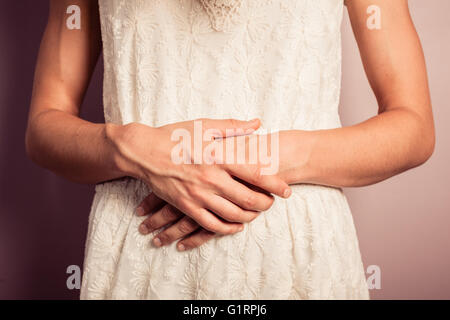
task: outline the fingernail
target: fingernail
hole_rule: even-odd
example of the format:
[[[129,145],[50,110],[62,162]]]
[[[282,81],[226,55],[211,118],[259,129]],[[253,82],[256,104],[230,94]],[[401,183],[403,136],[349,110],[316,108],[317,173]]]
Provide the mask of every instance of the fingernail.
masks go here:
[[[292,189],[288,188],[284,190],[283,196],[284,198],[288,198],[291,194],[291,190]]]
[[[152,241],[155,246],[157,247],[161,247],[162,245],[162,243],[160,239],[156,237],[152,240]]]
[[[136,210],[136,214],[139,216],[141,216],[145,215],[145,209],[144,211],[143,207],[139,206]]]
[[[186,248],[185,247],[183,244],[178,244],[177,248],[178,248],[179,251],[185,251]]]
[[[146,225],[145,224],[141,224],[139,227],[139,232],[143,234],[148,234],[149,232],[149,231]]]
[[[239,233],[240,232],[244,230],[244,225],[241,225],[239,229]]]

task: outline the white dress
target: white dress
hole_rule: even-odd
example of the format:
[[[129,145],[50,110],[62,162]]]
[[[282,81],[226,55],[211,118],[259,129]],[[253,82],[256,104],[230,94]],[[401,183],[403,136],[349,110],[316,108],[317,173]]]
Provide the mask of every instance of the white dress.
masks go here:
[[[301,129],[313,130],[339,127],[338,105],[340,92],[341,44],[340,28],[344,0],[99,0],[104,54],[104,106],[106,121],[121,124],[139,122],[154,126],[200,118],[230,118],[245,119],[260,118],[265,128],[273,130]],[[135,208],[150,191],[144,183],[130,178],[96,185],[96,192],[91,211],[86,246],[81,298],[86,299],[366,299],[369,295],[352,216],[341,189],[311,185],[295,185],[290,199],[277,198],[272,207],[246,226],[242,233],[213,239],[196,250],[179,253],[174,244],[161,248],[151,246],[151,236],[140,235],[137,229],[143,218],[135,216]]]

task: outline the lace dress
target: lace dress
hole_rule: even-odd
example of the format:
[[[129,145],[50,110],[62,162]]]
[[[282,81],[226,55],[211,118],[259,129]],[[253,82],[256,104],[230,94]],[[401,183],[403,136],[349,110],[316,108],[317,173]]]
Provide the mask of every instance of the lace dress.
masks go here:
[[[154,126],[200,118],[232,118],[245,119],[260,118],[265,128],[273,130],[301,129],[313,130],[339,127],[338,105],[340,90],[341,47],[340,28],[344,0],[99,0],[104,54],[104,108],[106,121],[121,124],[139,122]],[[150,191],[143,182],[129,178],[97,185],[92,206],[87,237],[81,298],[89,299],[368,299],[368,291],[352,216],[341,189],[311,185],[295,185],[290,199],[277,198],[271,208],[246,225],[244,231],[234,235],[215,238],[199,248],[186,252],[178,252],[174,244],[158,249],[151,245],[151,236],[140,235],[137,228],[144,218],[135,215],[135,208]]]

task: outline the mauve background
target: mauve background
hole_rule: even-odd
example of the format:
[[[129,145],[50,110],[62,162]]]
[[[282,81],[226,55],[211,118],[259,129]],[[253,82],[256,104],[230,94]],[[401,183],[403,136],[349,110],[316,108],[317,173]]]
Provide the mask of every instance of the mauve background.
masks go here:
[[[48,0],[0,0],[0,299],[76,299],[79,292],[66,289],[66,267],[72,264],[81,265],[89,210],[94,188],[70,183],[38,167],[25,157],[24,136],[35,62],[41,35],[46,22],[48,6]],[[423,43],[428,66],[437,133],[437,144],[435,154],[424,166],[370,187],[346,190],[354,216],[365,266],[380,265],[382,274],[382,289],[370,291],[372,298],[397,299],[450,299],[450,194],[449,190],[450,174],[450,130],[448,126],[450,119],[449,97],[450,57],[450,0],[410,0],[411,11]],[[376,102],[369,88],[361,65],[358,51],[346,15],[343,25],[343,84],[341,113],[344,125],[350,125],[376,114]],[[103,122],[101,97],[102,67],[99,63],[84,104],[83,117],[96,122]]]

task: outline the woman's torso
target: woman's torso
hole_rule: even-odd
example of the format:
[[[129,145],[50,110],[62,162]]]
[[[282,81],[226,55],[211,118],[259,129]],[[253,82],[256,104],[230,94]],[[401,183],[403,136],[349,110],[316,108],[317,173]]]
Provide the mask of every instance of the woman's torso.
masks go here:
[[[122,124],[138,121],[155,127],[174,122],[199,118],[232,118],[245,119],[260,118],[264,128],[272,130],[291,129],[315,130],[340,126],[338,108],[340,87],[341,57],[340,26],[344,0],[240,0],[241,5],[232,15],[229,23],[224,25],[208,15],[203,3],[215,0],[100,0],[105,72],[104,79],[104,104],[106,121]],[[219,32],[213,28],[213,21],[217,21]],[[232,3],[239,0],[227,0]]]
[[[242,5],[227,24],[211,19],[202,3],[213,0],[113,0],[100,0],[105,72],[104,77],[104,104],[106,121],[122,124],[136,121],[154,126],[199,118],[261,118],[264,128],[274,130],[297,129],[312,130],[339,127],[338,113],[341,55],[340,34],[343,0],[241,0]],[[97,185],[89,222],[81,297],[91,299],[125,298],[140,299],[249,299],[368,298],[368,292],[352,217],[341,189],[309,185],[295,185],[290,199],[276,199],[272,207],[245,226],[245,230],[232,236],[216,237],[197,249],[181,253],[177,251],[174,244],[161,248],[150,246],[151,236],[140,235],[137,228],[143,220],[133,212],[150,190],[141,180],[126,179]],[[216,1],[234,4],[238,0]]]

